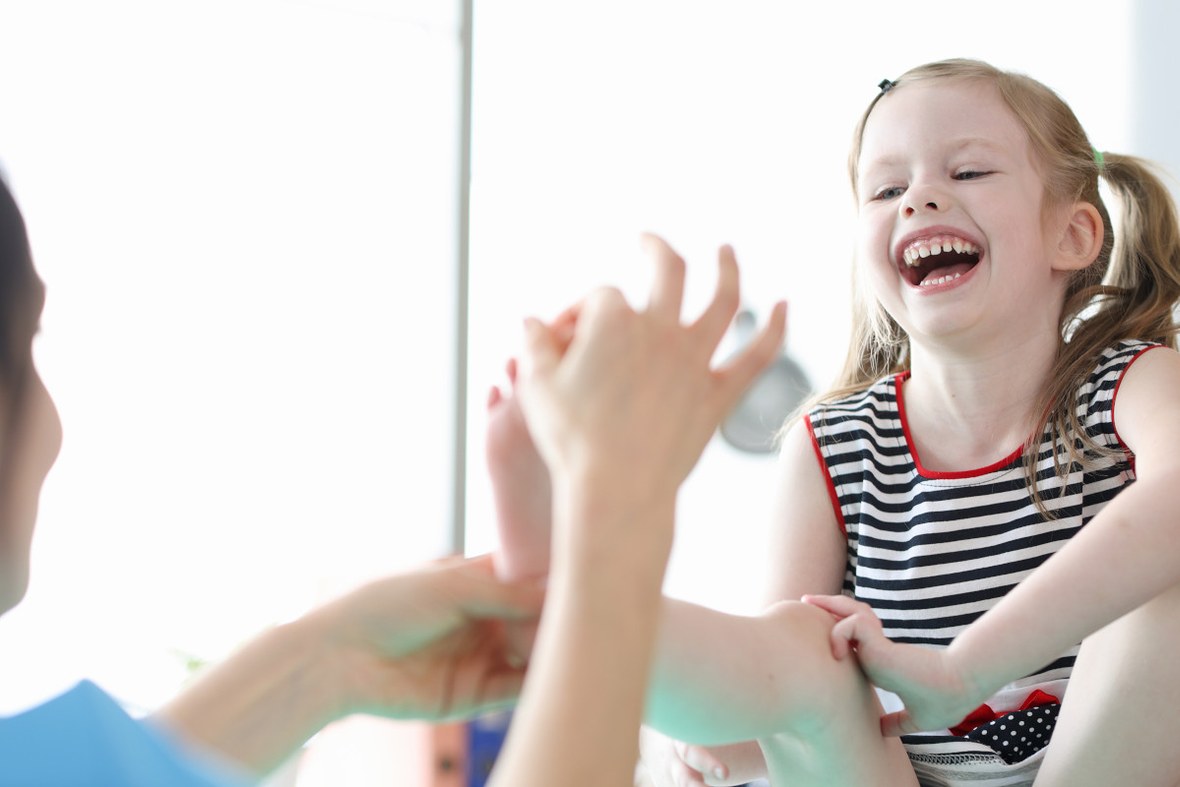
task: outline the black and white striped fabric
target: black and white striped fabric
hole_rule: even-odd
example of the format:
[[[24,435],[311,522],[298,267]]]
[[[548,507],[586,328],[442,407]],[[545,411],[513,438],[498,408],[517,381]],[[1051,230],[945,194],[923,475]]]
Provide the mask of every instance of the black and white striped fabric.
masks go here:
[[[848,553],[844,592],[871,605],[883,623],[886,636],[896,641],[942,648],[1064,544],[1134,478],[1133,458],[1119,440],[1113,422],[1113,401],[1124,372],[1140,354],[1157,345],[1127,341],[1103,351],[1093,373],[1078,393],[1078,412],[1088,432],[1099,445],[1114,450],[1084,470],[1074,464],[1064,481],[1057,476],[1048,434],[1038,447],[1036,478],[1044,502],[1055,518],[1045,519],[1029,495],[1021,448],[989,467],[960,472],[929,472],[911,448],[902,389],[907,373],[882,380],[861,393],[816,408],[807,417],[817,455],[825,468],[834,508],[847,537]],[[998,714],[1016,710],[1035,689],[1061,699],[1077,653],[1076,646],[1033,674],[1008,686],[988,703]],[[962,731],[906,737],[905,743],[915,763],[950,758],[955,761],[1004,762],[988,744],[965,738]]]

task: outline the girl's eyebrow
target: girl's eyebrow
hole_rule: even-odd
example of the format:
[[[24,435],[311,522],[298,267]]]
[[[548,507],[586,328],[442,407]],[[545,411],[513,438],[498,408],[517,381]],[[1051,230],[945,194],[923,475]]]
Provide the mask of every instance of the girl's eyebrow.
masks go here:
[[[968,148],[977,147],[985,148],[988,152],[1001,154],[1006,152],[1006,147],[989,138],[973,136],[950,140],[947,144],[949,150],[954,153],[959,153]],[[868,161],[861,171],[862,175],[869,173],[878,168],[887,168],[904,163],[906,156],[901,153],[889,153]]]
[[[951,144],[952,148],[957,152],[970,147],[982,147],[987,149],[991,152],[1000,153],[1004,153],[1007,149],[1006,147],[989,138],[979,137],[965,137],[953,141]]]

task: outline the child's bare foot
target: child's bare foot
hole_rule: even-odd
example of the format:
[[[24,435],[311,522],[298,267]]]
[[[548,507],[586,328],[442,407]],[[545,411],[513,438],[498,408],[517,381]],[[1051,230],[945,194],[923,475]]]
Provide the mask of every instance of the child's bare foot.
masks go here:
[[[511,389],[506,394],[494,386],[489,393],[486,455],[496,508],[499,548],[495,556],[496,573],[504,580],[515,580],[543,577],[549,570],[551,523],[551,489],[548,469],[535,447],[515,393],[516,363],[511,359],[506,367]]]

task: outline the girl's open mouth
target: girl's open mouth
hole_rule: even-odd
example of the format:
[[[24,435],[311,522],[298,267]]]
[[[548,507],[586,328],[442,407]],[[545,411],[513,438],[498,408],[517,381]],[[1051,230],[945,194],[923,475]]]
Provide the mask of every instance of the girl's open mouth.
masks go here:
[[[924,287],[945,283],[959,277],[973,268],[980,261],[980,250],[974,243],[952,235],[941,234],[914,241],[903,248],[901,263],[902,274],[912,286]]]

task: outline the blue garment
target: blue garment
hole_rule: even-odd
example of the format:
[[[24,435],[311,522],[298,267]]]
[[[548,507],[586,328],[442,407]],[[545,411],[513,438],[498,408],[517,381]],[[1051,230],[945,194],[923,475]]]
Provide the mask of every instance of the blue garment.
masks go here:
[[[129,787],[244,787],[248,782],[224,766],[201,759],[151,723],[131,718],[119,704],[90,681],[83,681],[68,692],[26,712],[0,720],[0,787],[72,787],[125,785]]]

